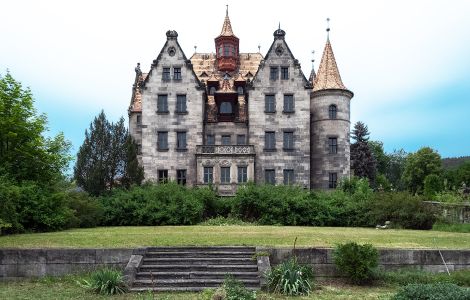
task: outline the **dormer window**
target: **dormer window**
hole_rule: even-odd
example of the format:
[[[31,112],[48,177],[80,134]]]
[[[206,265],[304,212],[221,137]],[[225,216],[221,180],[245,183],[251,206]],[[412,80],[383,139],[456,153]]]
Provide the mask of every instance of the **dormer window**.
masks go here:
[[[216,90],[215,87],[211,87],[209,93],[210,95],[214,95]]]
[[[222,102],[220,106],[220,113],[223,114],[232,114],[232,104],[229,102]]]
[[[243,87],[239,86],[237,89],[238,96],[239,95],[243,95],[244,93]]]

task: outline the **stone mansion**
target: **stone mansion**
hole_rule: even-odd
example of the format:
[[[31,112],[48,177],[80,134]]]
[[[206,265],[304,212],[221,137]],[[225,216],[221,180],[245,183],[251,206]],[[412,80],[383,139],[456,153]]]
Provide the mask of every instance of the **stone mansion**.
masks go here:
[[[158,56],[153,62],[148,73],[143,73],[138,63],[129,111],[129,130],[138,145],[139,160],[144,168],[146,179],[158,182],[172,180],[192,186],[213,184],[221,195],[232,195],[239,185],[251,181],[259,183],[282,184],[296,184],[305,188],[320,189],[334,188],[339,180],[350,175],[350,101],[353,95],[342,82],[328,37],[320,64],[316,74],[313,69],[307,80],[298,61],[290,50],[285,39],[286,33],[280,28],[274,31],[274,41],[265,56],[259,53],[239,53],[239,39],[233,32],[227,11],[221,32],[215,39],[215,53],[195,53],[188,59],[179,44],[177,32],[171,30],[166,33],[167,40]]]

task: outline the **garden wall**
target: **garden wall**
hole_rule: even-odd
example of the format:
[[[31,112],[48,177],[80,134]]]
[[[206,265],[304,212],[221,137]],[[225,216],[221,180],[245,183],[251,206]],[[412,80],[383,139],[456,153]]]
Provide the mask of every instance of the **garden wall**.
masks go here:
[[[444,203],[431,201],[424,202],[437,208],[441,213],[442,218],[446,221],[450,223],[470,223],[470,204],[466,203],[460,203],[462,204],[454,203]]]
[[[440,255],[438,250],[410,249],[379,249],[379,265],[386,270],[391,270],[401,268],[414,268],[434,272],[445,272],[446,268]],[[256,251],[266,251],[270,253],[270,265],[274,266],[295,254],[300,263],[312,265],[314,268],[316,276],[329,277],[339,276],[334,264],[333,257],[333,249],[329,248],[302,248],[294,250],[290,248],[263,248],[259,247]],[[449,271],[464,269],[470,269],[470,250],[441,250],[442,255],[447,265]]]

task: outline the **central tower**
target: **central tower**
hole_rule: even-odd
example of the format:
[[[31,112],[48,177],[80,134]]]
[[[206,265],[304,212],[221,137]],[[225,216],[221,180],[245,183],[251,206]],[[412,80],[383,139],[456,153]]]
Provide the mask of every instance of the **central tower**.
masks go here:
[[[226,14],[223,25],[222,30],[219,36],[215,38],[216,56],[217,64],[216,64],[218,71],[225,72],[232,72],[236,70],[239,62],[239,40],[233,33],[230,20],[228,14],[228,8],[227,6]]]

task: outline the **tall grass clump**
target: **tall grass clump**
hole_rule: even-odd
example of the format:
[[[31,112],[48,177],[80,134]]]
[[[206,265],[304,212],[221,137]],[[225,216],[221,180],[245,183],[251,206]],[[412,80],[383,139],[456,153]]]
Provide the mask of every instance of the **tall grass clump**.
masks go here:
[[[299,264],[296,258],[292,257],[272,269],[266,274],[268,287],[271,291],[285,295],[291,296],[304,295],[308,295],[313,288],[314,274],[313,269],[309,266]]]
[[[110,295],[121,294],[126,293],[127,289],[121,272],[117,270],[108,268],[104,268],[93,272],[90,274],[89,278],[82,281],[81,285],[87,289],[97,294],[106,295]]]

